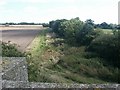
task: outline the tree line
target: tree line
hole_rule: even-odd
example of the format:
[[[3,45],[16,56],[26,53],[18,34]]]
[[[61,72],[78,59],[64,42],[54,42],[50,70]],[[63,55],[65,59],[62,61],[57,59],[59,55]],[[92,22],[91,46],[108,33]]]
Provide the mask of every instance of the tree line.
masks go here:
[[[105,23],[107,22],[103,22],[100,24],[95,24],[93,20],[89,19],[88,18],[85,22],[94,27],[95,28],[110,29],[115,29],[120,28],[120,25],[109,23],[111,24]],[[54,21],[50,21],[50,24],[55,21],[53,20]],[[67,19],[62,19],[65,20]],[[58,19],[57,21],[59,21]]]
[[[48,27],[50,25],[47,23],[38,23],[30,22],[32,23],[25,22],[15,23],[11,22],[7,23],[8,22],[4,23],[0,23],[0,25],[43,25],[43,27]]]
[[[109,29],[113,29],[120,28],[120,25],[109,23],[111,24],[105,23],[107,22],[103,22],[100,24],[95,24],[93,20],[89,19],[88,18],[85,22],[91,25],[95,28]],[[31,23],[27,22],[22,22],[18,23],[10,22],[9,23],[7,22],[5,23],[0,23],[0,25],[43,25],[45,27],[49,27],[51,25],[48,23],[39,23],[29,22]],[[55,22],[53,21],[55,20],[51,21],[49,22]],[[58,19],[57,21],[59,21]],[[64,18],[64,20],[65,20],[65,19]]]

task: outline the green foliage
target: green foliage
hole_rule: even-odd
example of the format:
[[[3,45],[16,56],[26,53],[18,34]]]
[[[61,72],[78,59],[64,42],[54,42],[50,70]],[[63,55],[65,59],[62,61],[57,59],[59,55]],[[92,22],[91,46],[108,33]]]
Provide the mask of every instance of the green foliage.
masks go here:
[[[4,57],[20,57],[25,56],[24,53],[21,52],[17,50],[15,45],[13,44],[1,42],[0,43],[2,49],[1,56]]]
[[[84,27],[84,23],[83,22],[78,19],[80,18],[74,18],[76,19],[72,19],[64,22],[61,22],[61,27],[59,29],[60,32],[63,33],[64,36],[66,40],[72,43],[77,41],[77,37],[79,37],[79,35],[78,35],[83,28]]]
[[[63,33],[61,29],[61,31],[59,30],[60,26],[60,23],[68,20],[64,19],[60,19],[62,20],[50,21],[49,23],[49,27],[52,28],[53,31],[59,35],[63,37]]]
[[[88,45],[94,38],[93,34],[94,36],[93,32],[94,34],[94,31],[93,26],[89,25],[91,24],[85,23],[82,30],[79,32],[79,36],[77,37],[77,41],[82,44],[84,45]]]
[[[34,47],[31,52],[31,56],[32,56],[28,61],[28,66],[29,80],[33,82],[35,81],[40,82],[60,83],[86,83],[84,84],[93,83],[97,83],[101,84],[106,83],[117,83],[120,73],[118,72],[119,70],[118,68],[110,66],[107,62],[104,62],[104,59],[97,56],[96,53],[86,52],[85,50],[86,46],[82,46],[78,47],[72,46],[64,42],[64,39],[58,38],[45,38],[46,34],[48,31],[45,33],[40,33],[40,34],[35,40],[33,44],[33,48]],[[96,30],[92,32],[92,34],[94,37],[95,38],[103,33],[101,30]],[[46,45],[48,44],[45,44],[46,40],[51,40],[55,41],[48,45],[50,46]],[[52,52],[54,51],[58,53],[56,53]],[[58,54],[59,52],[60,56]],[[51,56],[52,54],[52,58]],[[47,47],[49,48],[46,48]],[[55,58],[56,57],[58,58]],[[120,82],[120,79],[119,80]]]
[[[40,24],[44,26],[42,27],[49,27],[49,24],[47,23],[44,23]]]
[[[95,27],[95,28],[108,29],[117,29],[119,27],[115,24],[111,24],[113,23],[109,24],[105,22],[104,22],[100,24],[96,24]]]
[[[94,55],[91,57],[88,58],[84,57],[88,54],[88,52],[83,51],[85,50],[85,47],[71,47],[67,46],[67,49],[65,46],[64,51],[64,56],[60,58],[59,62],[52,68],[56,69],[61,71],[58,72],[64,71],[62,72],[68,71],[72,73],[70,74],[69,72],[66,76],[69,80],[73,80],[74,82],[85,83],[105,83],[101,81],[110,82],[119,82],[118,80],[119,76],[120,72],[119,74],[119,69],[117,68],[112,67],[105,63],[107,62],[104,62],[104,59],[100,58],[95,55]],[[94,78],[93,81],[89,80],[93,78]],[[90,54],[93,55],[89,51],[89,56]],[[82,79],[84,78],[88,80],[86,80]],[[80,77],[83,76],[82,78]],[[75,74],[72,74],[73,73]],[[100,81],[97,81],[98,80]]]
[[[80,20],[79,19],[78,17],[70,20],[57,20],[53,22],[53,21],[50,23],[51,27],[55,33],[56,33],[61,37],[65,39],[65,40],[71,44],[75,43],[80,44],[85,44],[85,45],[89,44],[92,40],[94,36],[93,37],[94,33],[93,35],[94,30],[93,25],[92,26],[90,22],[87,22],[85,23]],[[92,37],[91,35],[92,33]]]
[[[104,34],[100,36],[93,40],[92,42],[87,49],[88,51],[95,52],[101,56],[102,57],[106,59],[107,61],[108,62],[114,65],[115,66],[119,67],[120,68],[119,64],[120,66],[120,58],[119,60],[120,56],[120,51],[119,50],[120,46],[119,41],[120,39],[117,37],[120,35],[116,34],[111,35],[109,34]]]
[[[90,25],[94,27],[95,25],[93,20],[89,19],[88,18],[85,22]]]
[[[77,73],[81,75],[81,73],[85,75],[92,76],[97,76],[94,78],[99,78],[105,80],[111,80],[112,82],[120,80],[119,76],[120,60],[119,61],[120,55],[120,35],[120,31],[118,30],[114,30],[116,29],[116,25],[110,24],[110,25],[106,23],[105,22],[97,26],[98,25],[95,25],[91,19],[89,19],[84,22],[80,21],[79,18],[74,18],[74,19],[63,21],[59,21],[59,24],[57,21],[57,25],[58,25],[56,28],[52,27],[53,31],[59,35],[61,37],[65,39],[65,41],[67,41],[69,45],[76,44],[79,46],[82,45],[87,45],[87,47],[86,51],[90,51],[88,55],[87,52],[84,52],[85,55],[86,53],[85,57],[81,57],[82,53],[81,49],[78,53],[71,50],[62,49],[63,53],[65,50],[65,57],[61,58],[62,59],[58,62],[57,66],[60,65],[60,66],[65,68],[68,70],[72,71],[73,73]],[[97,28],[105,28],[105,29],[109,28],[113,29],[113,34],[111,30],[109,34],[108,31],[107,31],[99,29]],[[93,28],[96,27],[96,29]],[[101,67],[96,67],[99,66],[100,66]],[[79,48],[78,46],[77,49]],[[106,35],[105,33],[106,31]],[[79,72],[80,70],[80,74]],[[69,76],[68,78],[70,78]],[[99,65],[98,64],[99,62]],[[113,68],[110,68],[111,67]],[[95,72],[92,72],[93,71]]]

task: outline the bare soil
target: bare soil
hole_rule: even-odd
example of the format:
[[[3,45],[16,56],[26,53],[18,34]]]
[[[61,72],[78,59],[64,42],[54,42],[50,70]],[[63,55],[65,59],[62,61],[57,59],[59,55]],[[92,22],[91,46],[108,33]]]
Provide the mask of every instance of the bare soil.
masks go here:
[[[21,51],[26,51],[26,49],[29,45],[40,32],[40,31],[44,29],[42,28],[35,27],[37,28],[34,27],[34,28],[29,27],[25,28],[21,27],[23,28],[15,27],[11,27],[9,28],[7,27],[5,28],[1,30],[0,29],[0,33],[2,33],[2,41],[4,42],[8,42],[16,44],[17,48]]]

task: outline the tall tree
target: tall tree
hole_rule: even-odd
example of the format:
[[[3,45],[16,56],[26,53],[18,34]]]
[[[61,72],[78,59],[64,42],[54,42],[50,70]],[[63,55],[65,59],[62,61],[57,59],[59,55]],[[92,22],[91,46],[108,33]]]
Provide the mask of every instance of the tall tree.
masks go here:
[[[90,25],[94,26],[94,21],[92,19],[88,19],[84,22]]]

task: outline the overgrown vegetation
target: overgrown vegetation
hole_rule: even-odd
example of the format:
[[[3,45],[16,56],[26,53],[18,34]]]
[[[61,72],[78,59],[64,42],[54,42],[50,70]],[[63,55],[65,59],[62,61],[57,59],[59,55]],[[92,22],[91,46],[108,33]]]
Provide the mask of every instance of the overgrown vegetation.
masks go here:
[[[119,66],[116,65],[116,63],[111,63],[110,64],[109,59],[101,56],[100,53],[95,52],[98,49],[94,50],[92,50],[92,45],[94,48],[94,42],[97,38],[102,37],[103,37],[105,34],[107,39],[108,38],[107,36],[111,36],[110,40],[112,39],[111,35],[114,37],[115,34],[108,35],[103,32],[103,30],[99,29],[94,29],[89,23],[80,21],[78,18],[74,18],[76,19],[67,20],[63,19],[64,20],[58,20],[50,22],[50,26],[52,29],[52,31],[49,29],[42,32],[36,39],[33,43],[33,45],[34,49],[30,50],[32,58],[29,61],[29,81],[46,82],[66,83],[120,83],[120,75],[120,71]],[[55,31],[55,37],[47,37],[47,34],[54,34]],[[107,43],[106,41],[102,40],[99,42],[103,42]],[[110,46],[114,43],[110,41],[111,45]],[[110,55],[114,52],[109,52]],[[115,41],[115,46],[117,42],[118,41]],[[111,58],[111,62],[112,60],[117,61]],[[79,36],[83,34],[83,37]],[[105,47],[106,44],[102,44]],[[115,47],[117,46],[113,47],[111,48],[117,48]],[[100,45],[99,43],[96,45]],[[104,49],[108,49],[110,48],[106,48]],[[99,49],[102,48],[101,46]],[[79,35],[78,36],[78,37],[75,36]]]
[[[0,56],[5,57],[21,57],[25,56],[25,53],[20,52],[16,47],[16,45],[15,44],[11,44],[8,42],[9,43],[1,42],[0,40],[0,47],[1,49]]]
[[[112,74],[111,80],[118,82],[119,82],[120,78],[119,75],[120,75],[119,71],[120,67],[119,68],[120,62],[120,50],[119,52],[120,45],[119,40],[120,40],[119,36],[120,36],[119,30],[115,30],[115,27],[112,33],[104,33],[104,31],[100,29],[94,29],[94,23],[92,21],[88,20],[85,22],[80,21],[79,18],[74,18],[76,19],[66,20],[61,20],[54,21],[52,25],[50,26],[52,27],[54,32],[62,38],[63,38],[68,41],[67,44],[72,46],[77,44],[77,48],[81,48],[79,47],[84,46],[85,48],[85,52],[87,55],[87,51],[89,54],[86,56],[89,56],[89,59],[93,59],[93,57],[93,56],[98,58],[95,59],[97,63],[97,61],[103,61],[101,62],[107,66],[107,67],[111,67],[116,68],[116,70],[112,76],[113,71],[110,76],[109,75],[107,76],[103,74],[104,75],[104,79],[110,77]],[[71,61],[75,61],[75,58],[73,60],[71,56],[71,58],[68,59],[68,58],[64,61],[62,62]],[[72,68],[70,67],[74,66],[73,62],[69,64],[67,63],[66,62],[66,66],[72,65],[68,68]],[[74,69],[79,67],[80,66],[80,62],[78,67],[76,63]],[[86,60],[85,57],[81,59],[84,61]],[[78,63],[80,59],[80,56],[78,60],[76,60]],[[103,25],[101,26],[106,26],[107,29],[107,25]],[[73,57],[75,56],[76,58],[76,55],[73,55]],[[89,62],[90,64],[90,60],[86,62]],[[85,68],[87,67],[85,64]],[[59,23],[55,23],[58,22],[59,21]],[[104,68],[104,66],[101,67]],[[93,67],[92,67],[93,69],[95,68]],[[99,71],[100,70],[96,71],[99,72]],[[103,75],[102,74],[98,74],[101,75]],[[81,52],[80,50],[79,53]],[[80,67],[79,70],[81,69]],[[105,24],[104,22],[103,24]],[[93,61],[95,60],[91,60]],[[65,66],[64,64],[63,66]],[[96,74],[95,76],[97,76]],[[66,55],[65,56],[66,58]],[[90,70],[90,67],[89,68]]]
[[[94,29],[93,26],[94,24],[89,22],[93,22],[92,21],[88,21],[84,22],[80,21],[79,18],[74,18],[76,19],[66,20],[61,20],[54,21],[54,23],[50,26],[52,27],[54,32],[60,36],[60,37],[65,39],[66,40],[67,40],[70,45],[73,44],[77,44],[79,46],[84,45],[88,47],[86,50],[93,52],[95,52],[100,55],[103,59],[104,58],[110,62],[115,66],[119,67],[120,62],[119,57],[120,59],[119,54],[119,49],[117,48],[120,48],[119,39],[118,37],[120,34],[118,31],[119,30],[114,30],[112,34],[106,34],[101,31],[103,30]],[[59,21],[59,23],[57,22]]]
[[[116,33],[111,35],[112,34],[104,34],[100,36],[93,40],[89,46],[88,46],[87,50],[93,52],[97,53],[98,54],[103,58],[105,58],[108,63],[114,65],[112,66],[116,67],[120,68],[119,64],[120,66],[120,59],[119,61],[120,55],[120,51],[119,50],[120,46],[118,36],[120,35],[117,31]]]

